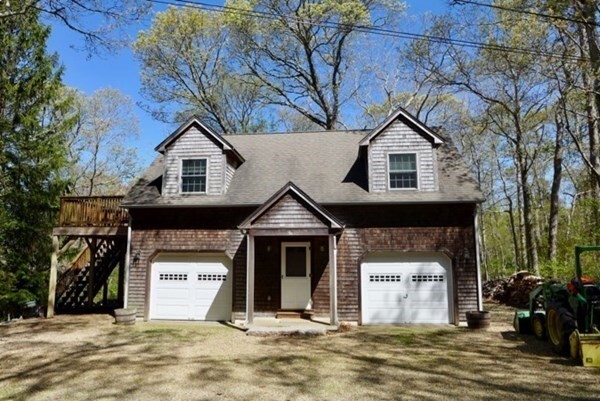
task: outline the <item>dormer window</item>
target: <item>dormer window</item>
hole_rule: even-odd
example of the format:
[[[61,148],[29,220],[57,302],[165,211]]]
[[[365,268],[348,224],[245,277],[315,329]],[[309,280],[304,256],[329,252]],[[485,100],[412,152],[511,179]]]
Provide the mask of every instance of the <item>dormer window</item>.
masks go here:
[[[206,193],[207,165],[207,159],[183,159],[181,166],[181,193]]]
[[[389,189],[418,189],[417,168],[417,158],[415,153],[404,153],[400,154],[389,154]]]

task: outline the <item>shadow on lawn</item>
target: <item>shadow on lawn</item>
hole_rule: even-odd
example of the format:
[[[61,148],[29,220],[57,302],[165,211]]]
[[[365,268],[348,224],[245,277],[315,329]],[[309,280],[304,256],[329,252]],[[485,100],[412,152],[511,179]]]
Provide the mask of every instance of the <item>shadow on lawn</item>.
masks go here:
[[[4,324],[0,325],[0,337],[11,335],[33,335],[41,333],[51,333],[58,334],[70,332],[74,330],[81,329],[89,326],[89,317],[81,316],[66,316],[58,316],[52,319],[40,318],[33,318],[22,320],[18,320],[8,324]]]
[[[79,338],[71,344],[35,343],[14,339],[12,345],[38,347],[49,352],[32,362],[25,353],[12,352],[2,357],[2,365],[10,368],[0,371],[0,385],[17,382],[24,385],[12,399],[25,400],[39,395],[52,399],[53,392],[61,392],[73,382],[85,387],[74,398],[105,399],[142,398],[145,393],[157,399],[173,399],[173,373],[185,369],[185,374],[176,377],[176,386],[183,386],[197,400],[237,398],[228,393],[233,387],[240,389],[243,399],[291,399],[302,398],[327,399],[327,388],[333,387],[332,393],[343,399],[476,399],[498,400],[531,398],[537,399],[590,400],[597,398],[591,388],[588,397],[585,388],[590,386],[590,374],[584,378],[573,375],[559,387],[546,385],[556,381],[558,367],[548,368],[548,357],[553,354],[540,348],[533,352],[527,351],[529,338],[514,337],[508,332],[498,333],[474,332],[458,328],[405,327],[359,328],[348,333],[308,338],[288,337],[250,338],[233,329],[209,330],[137,325],[128,328],[109,326],[90,338]],[[76,330],[71,324],[63,328],[59,321],[48,324],[46,332],[59,334]],[[219,354],[219,336],[228,337],[235,352]],[[83,329],[94,323],[82,321],[74,324]],[[253,347],[255,352],[242,352]]]
[[[121,327],[107,325],[107,330],[100,330],[101,334],[83,338],[74,338],[72,344],[39,340],[26,334],[44,333],[53,336],[67,335],[82,329],[90,328],[90,319],[78,318],[65,319],[41,320],[35,322],[20,322],[20,327],[12,327],[10,333],[15,339],[9,344],[13,349],[25,351],[29,348],[46,350],[33,361],[30,352],[11,352],[2,355],[2,365],[8,368],[0,370],[0,389],[3,385],[14,388],[19,388],[18,394],[9,395],[11,400],[26,400],[39,393],[67,388],[83,376],[90,377],[89,398],[98,398],[97,394],[112,386],[115,380],[115,367],[135,367],[135,370],[124,370],[120,372],[120,383],[124,384],[114,396],[118,398],[137,391],[143,375],[150,370],[167,369],[177,363],[177,358],[170,354],[153,352],[140,355],[139,351],[153,351],[147,344],[140,344],[134,333],[124,335]],[[74,394],[78,394],[78,389],[72,388]]]
[[[417,391],[420,399],[468,399],[473,398],[491,400],[522,399],[528,396],[535,399],[592,400],[598,399],[593,393],[571,391],[575,389],[586,389],[587,381],[570,380],[559,389],[539,384],[556,380],[555,368],[543,368],[548,361],[541,361],[539,356],[548,357],[555,356],[551,351],[539,349],[534,352],[527,352],[529,344],[518,345],[516,350],[503,347],[502,340],[489,341],[495,335],[491,333],[474,332],[461,328],[436,330],[426,329],[419,335],[417,327],[389,328],[381,330],[359,329],[349,333],[331,336],[327,338],[307,339],[273,338],[264,340],[265,344],[284,349],[301,344],[307,356],[326,352],[344,361],[352,370],[354,379],[362,388],[386,388],[387,393],[406,394],[407,390]],[[559,363],[561,359],[555,358],[548,363]],[[518,357],[519,352],[527,355]]]
[[[500,333],[505,340],[521,343],[515,348],[523,353],[537,356],[551,358],[550,363],[557,365],[576,367],[579,366],[576,361],[565,356],[561,356],[554,352],[551,345],[548,341],[538,340],[534,335],[520,334],[513,331],[507,331]]]
[[[25,361],[18,356],[9,357],[2,361],[9,366],[28,366],[27,368],[17,369],[6,375],[0,375],[0,384],[15,379],[29,383],[14,400],[25,400],[38,393],[58,387],[68,387],[71,380],[85,374],[93,377],[95,382],[91,388],[99,390],[111,385],[114,377],[108,376],[103,376],[103,372],[111,371],[116,366],[136,366],[136,372],[145,372],[149,369],[168,368],[176,364],[177,358],[170,355],[154,355],[133,360],[129,355],[131,351],[126,349],[130,344],[124,341],[99,338],[99,343],[88,342],[74,346],[72,351],[61,353],[56,356],[44,358],[38,362]],[[121,395],[135,392],[138,388],[135,384],[138,380],[135,376],[139,373],[121,372],[125,376],[132,375],[130,384],[119,390]]]

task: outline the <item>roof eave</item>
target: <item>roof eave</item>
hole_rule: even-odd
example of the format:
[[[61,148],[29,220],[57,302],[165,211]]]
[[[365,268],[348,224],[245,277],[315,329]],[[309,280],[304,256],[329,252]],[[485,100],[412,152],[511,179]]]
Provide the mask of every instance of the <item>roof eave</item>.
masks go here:
[[[224,151],[230,151],[242,164],[245,160],[242,155],[226,140],[221,136],[202,123],[200,119],[196,116],[192,116],[158,145],[156,146],[154,150],[162,154],[166,151],[166,148],[193,125],[196,124],[200,127],[219,143]]]
[[[440,145],[444,144],[444,140],[414,116],[404,109],[399,107],[395,112],[391,114],[381,123],[370,132],[359,142],[359,146],[368,146],[373,139],[374,139],[384,130],[399,117],[403,117],[414,125],[424,134],[430,137],[434,145]]]
[[[274,194],[249,216],[237,227],[240,229],[249,229],[254,221],[264,213],[277,202],[286,194],[290,192],[293,192],[303,200],[311,207],[315,209],[318,213],[330,223],[330,229],[343,229],[343,224],[332,215],[298,187],[294,183],[290,181]]]
[[[369,205],[408,205],[463,204],[481,204],[487,200],[484,198],[475,198],[471,199],[436,200],[418,201],[413,200],[407,201],[343,201],[323,202],[318,205],[325,206],[346,206]],[[121,207],[129,209],[158,208],[200,208],[243,207],[259,207],[265,204],[254,203],[216,204],[163,204],[155,203],[149,204],[121,203]]]

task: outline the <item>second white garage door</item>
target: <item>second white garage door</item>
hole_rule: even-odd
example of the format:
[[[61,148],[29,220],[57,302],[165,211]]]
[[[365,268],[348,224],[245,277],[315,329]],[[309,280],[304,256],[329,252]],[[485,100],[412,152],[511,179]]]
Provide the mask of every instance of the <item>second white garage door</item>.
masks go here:
[[[444,255],[440,253],[385,253],[368,255],[364,260],[361,266],[361,307],[363,324],[425,323],[451,323],[452,292],[451,261]]]
[[[232,277],[231,260],[224,255],[178,255],[166,254],[157,256],[152,266],[149,319],[186,320],[230,320],[232,307]]]

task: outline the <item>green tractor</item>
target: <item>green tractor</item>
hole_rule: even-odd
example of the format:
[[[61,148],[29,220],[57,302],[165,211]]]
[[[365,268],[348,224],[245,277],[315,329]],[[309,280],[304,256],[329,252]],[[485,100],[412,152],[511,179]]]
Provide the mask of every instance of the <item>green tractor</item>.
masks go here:
[[[569,284],[561,284],[554,281],[549,281],[533,290],[529,296],[529,310],[520,310],[515,313],[514,326],[517,333],[533,334],[540,340],[548,339],[555,351],[582,361],[584,366],[600,366],[600,283],[596,283],[582,274],[580,255],[585,252],[594,251],[600,251],[600,246],[577,246],[575,250],[576,268],[576,275]]]

